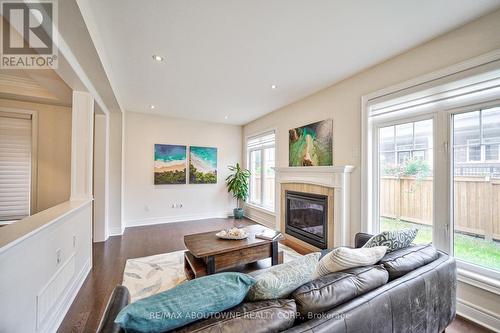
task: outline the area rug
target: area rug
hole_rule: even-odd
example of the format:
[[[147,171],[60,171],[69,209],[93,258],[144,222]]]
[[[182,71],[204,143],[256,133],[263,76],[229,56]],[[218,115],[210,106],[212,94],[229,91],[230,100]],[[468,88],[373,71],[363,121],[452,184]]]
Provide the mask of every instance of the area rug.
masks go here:
[[[131,297],[131,302],[141,299],[172,288],[185,281],[186,279],[184,272],[184,250],[179,251],[140,258],[128,259],[125,266],[122,284],[129,290]],[[292,249],[279,243],[279,250],[284,252],[284,262],[288,262],[302,256]]]

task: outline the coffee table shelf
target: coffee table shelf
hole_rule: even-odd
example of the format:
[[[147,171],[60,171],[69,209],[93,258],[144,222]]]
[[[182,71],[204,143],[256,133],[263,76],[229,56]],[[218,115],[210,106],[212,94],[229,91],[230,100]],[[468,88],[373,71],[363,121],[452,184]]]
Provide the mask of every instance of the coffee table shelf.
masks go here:
[[[260,225],[253,225],[245,227],[249,235],[247,239],[241,240],[223,240],[215,236],[216,232],[210,232],[191,235],[186,235],[183,239],[188,250],[184,255],[184,267],[187,279],[192,279],[222,271],[234,270],[241,271],[241,266],[247,264],[256,262],[267,258],[271,258],[271,265],[275,265],[283,262],[283,253],[278,250],[278,242],[284,238],[282,236],[274,240],[267,240],[255,238],[255,234],[259,233],[268,228]]]

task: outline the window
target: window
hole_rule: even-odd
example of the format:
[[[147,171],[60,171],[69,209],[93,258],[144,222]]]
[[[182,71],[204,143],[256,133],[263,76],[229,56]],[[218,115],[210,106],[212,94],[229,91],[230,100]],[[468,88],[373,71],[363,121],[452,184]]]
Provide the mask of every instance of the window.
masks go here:
[[[31,115],[4,112],[0,112],[0,224],[6,224],[21,219],[30,215],[31,170],[32,128]]]
[[[500,130],[500,125],[496,125],[500,122],[500,115],[497,114],[498,108],[493,109],[473,111],[459,114],[454,117],[454,133],[455,139],[454,148],[456,152],[455,159],[456,163],[476,163],[500,162],[500,139],[497,135]]]
[[[401,124],[381,127],[379,130],[379,148],[381,168],[382,174],[396,172],[396,169],[402,166],[410,160],[421,161],[428,161],[427,166],[432,166],[432,120],[423,120],[425,121],[412,122]]]
[[[273,167],[275,166],[275,132],[273,131],[252,137],[247,140],[247,160],[248,168],[251,172],[249,188],[250,192],[248,202],[252,204],[273,212],[275,209],[275,175]]]
[[[378,128],[379,172],[377,186],[379,190],[379,230],[384,231],[405,228],[415,228],[419,230],[416,241],[424,243],[432,242],[433,206],[433,177],[432,173],[433,163],[433,119],[413,121],[391,125],[385,124]]]
[[[476,65],[462,71],[443,75],[443,70],[432,79],[424,77],[419,85],[416,80],[405,88],[398,85],[363,97],[363,205],[362,220],[366,222],[362,231],[373,232],[410,226],[419,228],[417,242],[432,242],[439,249],[455,256],[460,269],[500,280],[500,146],[500,89],[500,58],[486,66]]]
[[[500,141],[500,107],[482,110],[472,111],[452,115],[453,158],[454,170],[452,186],[453,186],[453,245],[455,258],[490,269],[500,270],[500,211],[498,207],[500,195],[500,162],[498,158],[498,145]],[[469,150],[469,158],[464,162],[463,155],[464,146]]]

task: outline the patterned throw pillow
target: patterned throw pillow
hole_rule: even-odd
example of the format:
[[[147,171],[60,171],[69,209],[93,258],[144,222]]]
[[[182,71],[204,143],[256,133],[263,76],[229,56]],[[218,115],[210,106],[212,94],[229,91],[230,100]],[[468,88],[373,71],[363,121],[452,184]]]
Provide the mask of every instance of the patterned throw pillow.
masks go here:
[[[370,248],[360,248],[354,249],[343,247],[336,248],[324,256],[319,262],[314,276],[315,278],[335,272],[357,267],[367,266],[376,264],[385,254],[387,250],[387,246],[377,246]]]
[[[250,273],[257,281],[250,289],[247,295],[247,300],[252,301],[285,298],[297,288],[311,280],[316,269],[321,254],[316,252],[286,263],[278,265],[265,269]]]
[[[385,231],[371,237],[363,247],[364,248],[369,248],[377,246],[384,246],[388,247],[387,252],[391,252],[400,249],[408,247],[413,241],[416,237],[418,230],[419,229],[414,228],[410,229],[404,229],[392,231]]]

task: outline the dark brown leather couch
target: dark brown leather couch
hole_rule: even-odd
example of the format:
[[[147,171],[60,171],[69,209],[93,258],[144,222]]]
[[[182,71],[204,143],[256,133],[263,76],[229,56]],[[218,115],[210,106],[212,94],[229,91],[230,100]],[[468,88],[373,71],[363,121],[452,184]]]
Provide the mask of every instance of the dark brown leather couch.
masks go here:
[[[182,328],[182,332],[235,332],[239,333],[252,332],[273,332],[282,331],[292,333],[304,332],[311,333],[345,333],[428,332],[442,332],[453,321],[456,311],[456,289],[457,283],[456,264],[454,259],[428,245],[421,245],[389,253],[377,265],[333,273],[304,285],[295,291],[288,300],[266,301],[261,305],[255,304],[238,306],[239,311],[272,311],[281,321],[272,320],[267,327],[265,322],[245,321],[239,320],[222,322],[211,319],[194,323]],[[112,295],[97,333],[125,333],[113,321],[117,314],[128,302],[128,292],[124,286],[117,286]],[[362,247],[371,235],[359,233],[355,238],[355,247]],[[282,314],[296,312],[300,314],[291,320]],[[325,250],[323,255],[329,251]]]

